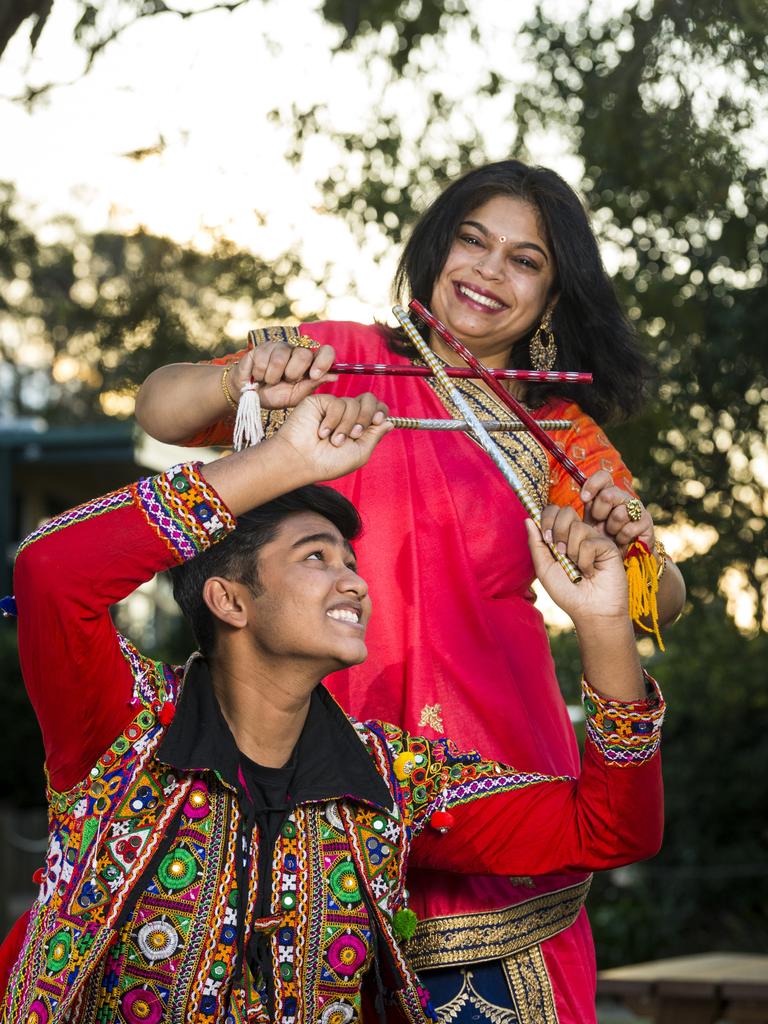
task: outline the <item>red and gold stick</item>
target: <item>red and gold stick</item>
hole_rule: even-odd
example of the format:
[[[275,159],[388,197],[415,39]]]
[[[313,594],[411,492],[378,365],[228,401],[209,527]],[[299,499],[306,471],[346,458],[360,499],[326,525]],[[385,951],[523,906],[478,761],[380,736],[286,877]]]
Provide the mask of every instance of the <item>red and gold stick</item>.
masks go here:
[[[417,300],[410,302],[410,309],[474,370],[506,407],[525,424],[530,432],[581,487],[587,478],[563,450],[540,427],[535,419],[499,382],[488,368],[484,366],[464,344],[457,338]]]
[[[396,376],[430,377],[434,375],[433,370],[427,366],[399,365],[371,363],[342,363],[333,364],[328,372],[342,374]],[[549,382],[592,383],[593,377],[591,373],[576,371],[550,371],[503,369],[488,370],[496,380],[522,380],[532,382]],[[445,366],[445,371],[449,378],[480,379],[480,374],[471,368]]]
[[[397,305],[392,308],[394,314],[421,356],[434,369],[436,377],[452,402],[472,428],[472,434],[500,471],[518,497],[529,516],[535,523],[540,524],[541,514],[535,497],[519,474],[513,462],[507,459],[490,436],[458,388],[444,374],[442,364],[426,342],[419,334],[404,309]],[[559,552],[552,544],[547,544],[553,556],[574,583],[581,581],[581,575],[577,567],[566,555]]]

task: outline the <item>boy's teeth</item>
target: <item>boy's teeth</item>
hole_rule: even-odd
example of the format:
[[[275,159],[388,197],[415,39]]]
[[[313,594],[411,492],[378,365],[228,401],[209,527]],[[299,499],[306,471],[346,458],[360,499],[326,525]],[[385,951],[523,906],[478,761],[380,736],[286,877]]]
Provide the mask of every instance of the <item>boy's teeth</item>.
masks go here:
[[[358,613],[350,610],[342,609],[334,609],[327,612],[328,616],[342,621],[346,621],[354,623],[359,623],[359,617]]]

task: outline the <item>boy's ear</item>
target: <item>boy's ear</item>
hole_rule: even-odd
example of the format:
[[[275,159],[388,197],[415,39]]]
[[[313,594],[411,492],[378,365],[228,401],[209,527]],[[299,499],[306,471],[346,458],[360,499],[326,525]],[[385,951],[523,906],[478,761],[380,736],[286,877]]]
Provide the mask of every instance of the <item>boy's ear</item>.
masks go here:
[[[215,576],[208,578],[203,586],[202,595],[204,602],[214,616],[222,622],[236,629],[242,628],[247,624],[248,618],[245,596],[248,591],[244,584],[221,577]]]

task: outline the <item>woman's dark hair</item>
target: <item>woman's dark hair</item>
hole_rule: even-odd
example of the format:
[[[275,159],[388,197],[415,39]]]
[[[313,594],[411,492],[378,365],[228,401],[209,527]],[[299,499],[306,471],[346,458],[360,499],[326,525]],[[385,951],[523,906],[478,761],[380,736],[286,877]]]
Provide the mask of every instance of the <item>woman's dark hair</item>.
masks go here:
[[[415,298],[429,308],[436,280],[442,270],[459,228],[470,212],[497,196],[508,196],[530,204],[536,211],[555,263],[556,276],[554,290],[558,296],[551,324],[557,343],[557,369],[593,371],[594,385],[533,384],[527,399],[541,405],[552,396],[572,400],[599,422],[625,418],[642,406],[649,370],[633,329],[620,306],[612,284],[605,271],[585,209],[573,189],[554,171],[508,159],[472,170],[448,186],[419,219],[403,251],[394,280],[395,295],[404,304]],[[531,369],[528,341],[534,330],[512,347],[510,368]],[[393,342],[403,352],[403,341]]]
[[[197,643],[204,656],[212,653],[215,640],[215,618],[205,603],[202,594],[205,581],[214,575],[243,583],[257,596],[260,592],[258,569],[258,553],[276,534],[282,522],[293,513],[314,512],[327,519],[337,528],[345,540],[352,541],[361,531],[361,520],[356,508],[351,502],[332,488],[319,485],[309,485],[289,492],[238,517],[237,528],[222,540],[192,559],[169,570],[174,598],[192,628]]]

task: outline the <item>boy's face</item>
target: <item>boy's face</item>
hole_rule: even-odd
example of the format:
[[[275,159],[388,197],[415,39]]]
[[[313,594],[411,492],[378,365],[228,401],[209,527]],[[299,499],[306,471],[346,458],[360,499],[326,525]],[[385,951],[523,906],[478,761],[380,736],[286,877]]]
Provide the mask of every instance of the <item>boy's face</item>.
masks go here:
[[[333,523],[317,513],[302,512],[289,515],[281,524],[275,537],[259,551],[258,573],[261,593],[250,599],[248,627],[258,652],[271,658],[280,657],[317,661],[319,675],[362,662],[366,656],[365,631],[372,610],[366,582],[357,574],[355,554]]]

